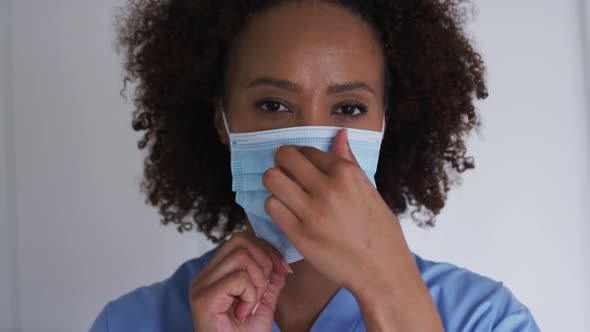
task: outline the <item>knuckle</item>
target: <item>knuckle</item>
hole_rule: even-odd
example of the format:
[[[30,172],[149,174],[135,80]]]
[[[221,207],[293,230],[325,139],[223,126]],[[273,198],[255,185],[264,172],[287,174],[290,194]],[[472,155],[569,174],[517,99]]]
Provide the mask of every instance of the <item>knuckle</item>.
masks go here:
[[[272,272],[273,268],[273,263],[272,259],[268,258],[266,258],[264,262],[260,267],[265,277],[268,278]]]
[[[271,245],[265,240],[261,238],[257,238],[257,240],[259,247],[267,254],[265,255],[264,256],[264,263],[271,267],[272,268],[273,261],[272,258],[279,257],[281,256],[280,252],[273,246]]]
[[[267,253],[263,258],[263,261],[262,261],[260,266],[262,270],[266,277],[268,277],[272,271],[273,267],[273,259],[277,259],[281,256],[279,252],[273,247],[269,245],[269,246],[264,249]]]
[[[239,247],[241,248],[236,249],[233,254],[234,259],[235,259],[239,261],[245,261],[250,260],[250,255],[249,251],[245,248],[243,247]]]
[[[323,201],[328,205],[335,204],[333,203],[338,203],[338,198],[341,187],[339,186],[333,189],[324,191]]]
[[[288,155],[290,148],[291,147],[287,145],[283,145],[283,146],[278,147],[275,153],[275,157],[278,158],[282,158],[286,155]]]
[[[315,150],[319,150],[317,148],[308,146],[303,146],[299,148],[300,153],[304,155],[307,155],[314,152]]]
[[[296,147],[291,145],[284,145],[279,147],[278,147],[275,153],[275,159],[274,157],[275,164],[278,164],[282,162],[286,162],[287,159],[291,157],[294,152],[296,151]]]
[[[275,164],[278,164],[284,158],[285,148],[286,150],[285,146],[281,146],[277,148],[274,155],[274,160]]]
[[[267,186],[272,182],[274,171],[276,169],[272,168],[270,168],[264,172],[262,176],[263,185]]]
[[[273,254],[272,249],[276,250],[273,246],[268,245],[265,241],[259,238],[255,238],[254,241],[257,248],[261,250],[263,254],[256,258],[256,261],[252,256],[252,263],[259,267],[263,274],[267,277],[271,273],[273,266],[273,262],[272,258],[271,258]]]
[[[314,220],[316,220],[316,223],[319,224],[323,224],[327,221],[328,217],[321,209],[317,209],[319,210],[314,211]]]
[[[243,270],[238,270],[236,273],[236,280],[239,282],[244,284],[245,285],[250,284],[250,279],[247,271]]]
[[[350,177],[354,176],[357,171],[356,166],[350,162],[346,161],[342,161],[335,163],[333,171],[337,176]]]
[[[274,210],[276,202],[275,203],[275,199],[272,195],[268,198],[267,198],[264,204],[264,208],[267,213],[269,213],[273,210]]]

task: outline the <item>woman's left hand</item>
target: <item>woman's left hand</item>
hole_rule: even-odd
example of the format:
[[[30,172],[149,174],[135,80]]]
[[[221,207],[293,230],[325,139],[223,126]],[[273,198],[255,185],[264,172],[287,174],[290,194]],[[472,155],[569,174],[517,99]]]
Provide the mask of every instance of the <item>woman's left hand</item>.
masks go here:
[[[444,331],[440,317],[407,245],[397,218],[384,201],[358,164],[349,146],[346,130],[339,130],[332,145],[332,154],[310,147],[282,146],[275,152],[275,166],[266,171],[263,177],[263,184],[272,194],[265,203],[265,210],[279,226],[302,255],[321,273],[339,285],[349,289],[357,298],[367,330],[408,331]]]

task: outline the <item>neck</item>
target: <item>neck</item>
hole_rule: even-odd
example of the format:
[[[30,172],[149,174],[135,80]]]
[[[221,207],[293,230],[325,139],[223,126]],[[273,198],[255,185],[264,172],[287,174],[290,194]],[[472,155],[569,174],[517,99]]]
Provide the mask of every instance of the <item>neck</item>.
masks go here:
[[[306,260],[303,259],[290,265],[294,273],[287,276],[285,285],[278,299],[275,315],[275,321],[282,331],[309,331],[317,318],[323,309],[338,290],[339,286],[326,278]]]
[[[279,296],[275,312],[275,320],[281,329],[281,331],[293,331],[309,330],[319,314],[338,290],[340,286],[325,277],[305,259],[289,264],[294,273],[288,275],[284,287]],[[248,224],[248,231],[254,233],[250,225]]]

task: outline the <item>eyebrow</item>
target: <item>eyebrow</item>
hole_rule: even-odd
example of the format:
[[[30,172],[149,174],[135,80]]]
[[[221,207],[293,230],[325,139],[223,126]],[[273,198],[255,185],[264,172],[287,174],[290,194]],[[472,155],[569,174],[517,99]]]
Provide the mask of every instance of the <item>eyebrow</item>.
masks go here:
[[[370,87],[367,83],[359,81],[351,81],[353,82],[349,82],[334,84],[329,86],[327,90],[327,94],[333,94],[359,89],[365,90],[369,92],[374,95],[376,95],[375,91]]]
[[[293,82],[288,80],[284,80],[268,77],[261,77],[251,81],[246,87],[246,89],[251,88],[257,86],[266,85],[293,92],[300,92],[301,88]],[[327,94],[334,94],[359,89],[367,91],[376,96],[374,89],[370,87],[367,83],[360,81],[352,81],[341,83],[333,84],[328,87],[326,91]]]

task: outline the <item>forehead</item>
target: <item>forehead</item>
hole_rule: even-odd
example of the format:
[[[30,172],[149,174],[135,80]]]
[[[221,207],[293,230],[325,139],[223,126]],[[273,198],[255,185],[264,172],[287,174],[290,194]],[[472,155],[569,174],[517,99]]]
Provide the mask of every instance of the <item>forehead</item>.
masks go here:
[[[373,80],[380,79],[384,69],[382,50],[370,25],[346,8],[320,2],[290,2],[254,15],[240,34],[230,62],[230,70],[236,75],[245,79],[254,75],[262,75],[287,76],[302,83],[310,79],[342,80],[357,79]]]

